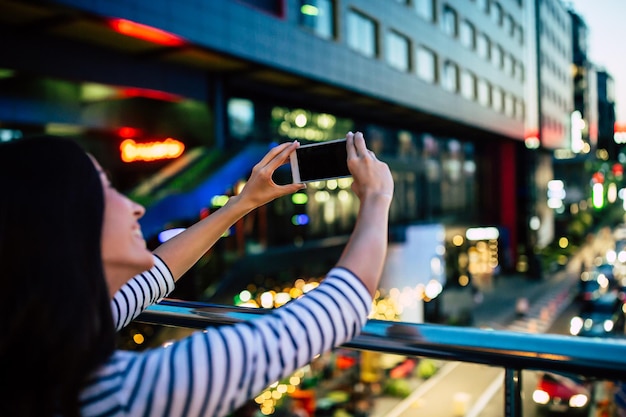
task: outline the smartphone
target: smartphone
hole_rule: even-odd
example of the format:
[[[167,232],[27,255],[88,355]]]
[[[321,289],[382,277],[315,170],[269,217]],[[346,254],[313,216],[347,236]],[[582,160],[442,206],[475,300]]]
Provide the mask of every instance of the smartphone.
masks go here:
[[[350,176],[350,174],[347,164],[346,138],[328,141],[301,145],[290,155],[293,183],[301,183],[325,180]]]

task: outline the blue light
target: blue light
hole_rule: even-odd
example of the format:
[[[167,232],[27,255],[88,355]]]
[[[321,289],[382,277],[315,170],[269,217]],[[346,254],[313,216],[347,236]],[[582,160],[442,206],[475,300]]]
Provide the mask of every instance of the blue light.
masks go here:
[[[291,219],[292,223],[293,224],[297,226],[301,226],[305,225],[309,223],[309,216],[305,214],[297,214],[291,217],[293,218]]]

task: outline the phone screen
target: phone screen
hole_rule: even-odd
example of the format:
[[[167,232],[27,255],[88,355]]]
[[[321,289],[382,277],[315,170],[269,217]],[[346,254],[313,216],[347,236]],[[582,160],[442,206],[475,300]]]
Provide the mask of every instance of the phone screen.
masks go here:
[[[328,179],[333,178],[351,176],[347,164],[346,140],[342,139],[311,145],[303,145],[296,149],[296,154],[300,176],[300,180],[304,182]]]

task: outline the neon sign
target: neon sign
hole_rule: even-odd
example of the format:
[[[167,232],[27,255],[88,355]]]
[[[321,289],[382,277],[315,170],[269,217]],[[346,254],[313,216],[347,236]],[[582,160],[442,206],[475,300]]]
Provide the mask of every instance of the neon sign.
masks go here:
[[[168,138],[163,141],[157,141],[141,143],[137,143],[132,139],[126,139],[120,144],[121,160],[128,163],[139,161],[152,161],[164,159],[173,159],[179,157],[183,152],[185,148],[183,143],[172,138]]]
[[[161,45],[168,46],[180,46],[184,44],[184,40],[175,35],[159,29],[149,26],[128,20],[119,18],[109,19],[109,25],[118,33],[133,37]]]

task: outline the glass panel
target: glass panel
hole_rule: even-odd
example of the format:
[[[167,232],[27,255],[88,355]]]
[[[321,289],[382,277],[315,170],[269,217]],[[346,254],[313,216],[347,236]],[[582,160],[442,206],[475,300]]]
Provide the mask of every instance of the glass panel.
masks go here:
[[[476,38],[475,29],[473,25],[468,21],[464,20],[461,24],[460,31],[460,35],[461,43],[472,50],[476,48]]]
[[[473,100],[476,98],[476,77],[471,73],[467,71],[463,71],[461,78],[461,92],[464,97]]]
[[[492,88],[492,103],[494,110],[499,111],[499,112],[503,110],[503,93],[501,89],[497,87],[493,87],[495,88]]]
[[[491,52],[491,56],[493,64],[497,67],[500,68],[502,67],[503,54],[502,49],[499,45],[493,44],[492,45]]]
[[[387,32],[386,43],[386,58],[388,63],[392,66],[402,71],[407,71],[410,69],[409,60],[409,40],[408,38],[393,31]]]
[[[477,88],[478,95],[478,99],[479,103],[487,107],[491,106],[491,96],[490,87],[488,83],[482,79],[478,79],[478,90]]]
[[[334,23],[333,0],[301,0],[300,5],[300,24],[305,27],[312,29],[314,33],[321,37],[329,39],[334,37]]]
[[[443,69],[442,85],[445,89],[449,91],[454,92],[458,91],[458,66],[454,63],[450,61],[446,61],[444,64]]]
[[[347,24],[347,36],[348,44],[350,47],[368,57],[375,57],[377,53],[376,42],[376,25],[374,21],[367,17],[355,11],[351,10],[348,15]]]
[[[483,58],[488,60],[490,57],[490,42],[488,37],[484,34],[480,33],[477,37],[477,47],[478,55]]]
[[[419,16],[426,20],[431,22],[435,20],[434,11],[434,7],[433,0],[415,0],[414,2],[415,8]]]
[[[436,60],[436,56],[434,52],[426,48],[422,47],[418,47],[417,52],[417,72],[420,79],[433,83],[437,82]]]
[[[505,94],[504,97],[504,113],[508,116],[513,117],[515,112],[514,105],[514,98],[509,94]]]
[[[503,68],[505,73],[513,77],[514,75],[514,59],[511,55],[507,54],[505,54],[503,58]]]
[[[458,23],[458,19],[456,11],[449,6],[445,6],[443,10],[442,21],[441,20],[443,32],[452,37],[457,37],[458,33],[457,30]]]
[[[503,13],[503,12],[502,8],[500,4],[494,1],[491,5],[491,15],[494,22],[498,25],[502,25]]]
[[[251,100],[233,98],[228,101],[227,107],[228,121],[228,127],[230,136],[239,140],[244,139],[254,131],[254,105]]]

